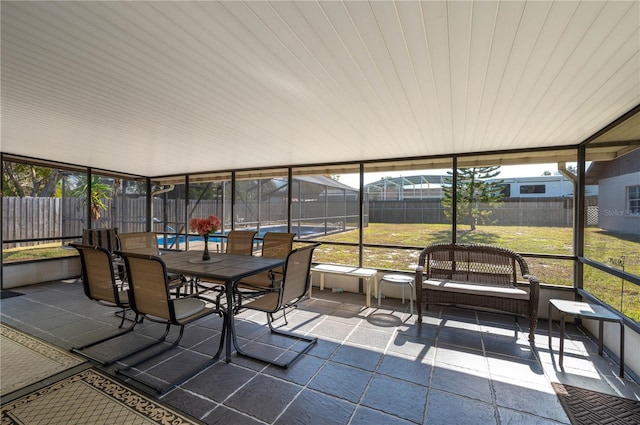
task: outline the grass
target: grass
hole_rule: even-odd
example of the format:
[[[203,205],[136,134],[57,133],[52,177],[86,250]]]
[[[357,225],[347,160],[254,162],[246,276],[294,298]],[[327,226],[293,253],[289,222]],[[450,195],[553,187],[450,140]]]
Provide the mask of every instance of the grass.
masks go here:
[[[63,257],[79,255],[76,250],[60,246],[60,243],[52,243],[54,244],[40,245],[33,247],[26,247],[3,249],[2,255],[4,264],[16,262]]]

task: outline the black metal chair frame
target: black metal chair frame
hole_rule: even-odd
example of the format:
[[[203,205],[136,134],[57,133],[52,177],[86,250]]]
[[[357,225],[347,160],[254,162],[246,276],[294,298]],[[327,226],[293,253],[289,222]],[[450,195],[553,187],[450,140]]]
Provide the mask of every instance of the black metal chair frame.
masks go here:
[[[111,252],[103,247],[77,244],[68,245],[78,250],[81,260],[83,289],[86,296],[90,299],[102,305],[119,308],[122,316],[119,328],[122,328],[126,319],[126,310],[130,309],[130,304],[121,299],[120,292],[129,290],[118,288],[122,285],[116,281]],[[133,331],[135,326],[141,321],[141,317],[136,313],[131,325],[118,332],[78,347],[72,347],[70,351],[81,356],[86,358],[103,366],[107,366],[140,352],[156,344],[147,344],[107,360],[100,359],[85,352],[84,350],[114,339]],[[91,266],[85,255],[86,249],[97,252],[104,256],[104,264],[105,268],[108,272],[113,298],[111,299],[97,295],[99,289],[94,287],[96,284],[90,276],[95,276],[93,271],[90,270]]]
[[[218,361],[223,349],[227,329],[224,317],[225,311],[219,303],[215,303],[215,308],[204,307],[205,302],[213,303],[213,300],[194,294],[178,299],[170,297],[169,278],[166,267],[161,257],[141,254],[119,252],[118,254],[124,259],[129,279],[131,307],[137,314],[153,322],[166,324],[164,333],[153,345],[165,342],[169,344],[161,350],[137,360],[133,363],[118,369],[115,372],[155,390],[159,394],[163,394]],[[181,377],[165,386],[156,386],[129,372],[133,368],[158,356],[176,347],[182,338],[185,325],[210,314],[217,314],[223,317],[223,326],[218,350],[212,358],[199,368]],[[168,317],[158,316],[147,310],[137,291],[143,292],[146,281],[136,272],[135,265],[138,260],[161,267],[161,271],[156,278],[164,280],[163,285],[164,287],[162,297],[166,301]],[[174,304],[187,300],[200,300],[203,304],[203,309],[184,318],[177,318]],[[180,327],[179,334],[173,342],[166,341],[172,324]]]
[[[306,342],[304,348],[297,352],[295,356],[288,361],[282,361],[265,357],[258,354],[243,351],[239,346],[236,336],[235,329],[231,329],[233,342],[238,355],[256,359],[286,369],[312,348],[317,341],[317,337],[309,337],[273,327],[274,313],[282,311],[285,324],[288,324],[286,317],[286,309],[296,307],[297,303],[309,293],[310,285],[310,269],[314,249],[321,244],[318,243],[293,250],[288,254],[285,264],[283,278],[273,282],[272,287],[256,287],[264,292],[263,297],[277,297],[275,304],[271,307],[260,305],[261,297],[242,306],[243,309],[251,309],[265,312],[267,316],[267,322],[271,333]],[[295,271],[294,262],[302,261],[306,270],[301,276],[292,276]],[[287,288],[295,284],[296,290],[292,296]],[[237,281],[233,288],[237,292]],[[284,299],[287,292],[289,299]],[[300,278],[304,281],[293,281]],[[230,321],[232,328],[234,320]]]

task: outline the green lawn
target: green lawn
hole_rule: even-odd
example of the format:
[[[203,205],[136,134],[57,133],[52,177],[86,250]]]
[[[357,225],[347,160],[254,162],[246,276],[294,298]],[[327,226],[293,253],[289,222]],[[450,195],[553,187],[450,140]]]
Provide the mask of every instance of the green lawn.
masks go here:
[[[58,243],[53,246],[42,246],[19,248],[15,248],[4,250],[2,255],[4,263],[43,259],[78,255],[77,250],[71,248],[61,247]]]

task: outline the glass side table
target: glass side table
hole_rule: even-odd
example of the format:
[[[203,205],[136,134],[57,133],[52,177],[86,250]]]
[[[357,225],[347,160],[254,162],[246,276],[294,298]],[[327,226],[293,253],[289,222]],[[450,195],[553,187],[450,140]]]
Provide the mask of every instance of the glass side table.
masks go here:
[[[578,317],[582,317],[599,321],[598,350],[599,355],[603,355],[603,323],[606,321],[619,323],[620,327],[620,377],[624,377],[624,326],[623,319],[606,308],[600,305],[583,302],[555,299],[549,301],[548,313],[549,323],[549,347],[552,351],[552,307],[556,308],[560,314],[560,334],[559,357],[559,364],[562,368],[563,362],[564,341],[565,327],[565,319],[567,315]]]

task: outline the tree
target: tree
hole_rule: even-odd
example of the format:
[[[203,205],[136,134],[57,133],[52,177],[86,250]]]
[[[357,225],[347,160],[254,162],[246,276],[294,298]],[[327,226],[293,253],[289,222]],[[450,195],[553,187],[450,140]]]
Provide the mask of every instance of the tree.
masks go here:
[[[107,206],[105,200],[113,198],[114,188],[110,185],[103,182],[100,176],[92,175],[90,183],[91,185],[91,197],[90,202],[91,220],[94,221],[100,219],[103,211],[106,210]],[[86,206],[87,200],[87,195],[89,187],[89,179],[85,176],[77,176],[77,185],[73,192],[73,196],[83,198],[82,205]]]
[[[503,195],[502,186],[503,180],[487,180],[492,179],[500,174],[499,166],[489,167],[457,168],[457,189],[456,194],[457,210],[455,216],[456,222],[469,224],[471,231],[475,230],[478,223],[486,223],[494,208],[500,205]],[[451,219],[453,202],[453,172],[449,171],[450,177],[444,178],[442,205],[445,210],[445,215]]]
[[[62,174],[59,169],[37,166],[26,164],[4,161],[2,165],[3,185],[4,196],[27,197],[55,197],[60,183]]]

